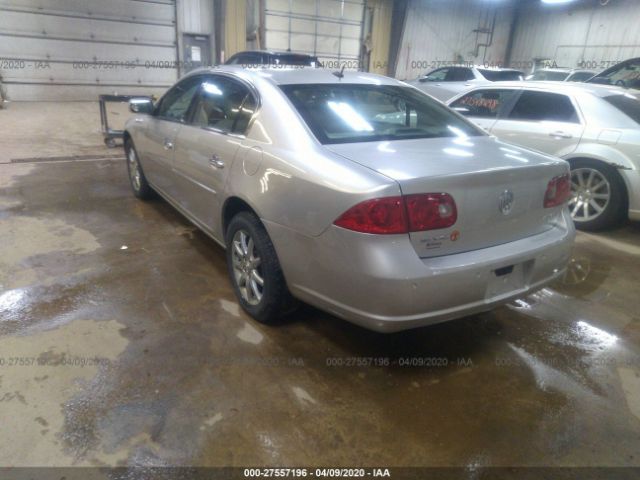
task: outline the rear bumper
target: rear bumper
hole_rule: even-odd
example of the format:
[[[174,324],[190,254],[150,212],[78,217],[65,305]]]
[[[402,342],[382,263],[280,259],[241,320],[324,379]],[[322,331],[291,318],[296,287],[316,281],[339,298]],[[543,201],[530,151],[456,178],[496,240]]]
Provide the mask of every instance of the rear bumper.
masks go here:
[[[540,288],[562,275],[569,259],[575,233],[572,222],[565,208],[558,225],[544,233],[506,244],[469,252],[428,259],[419,259],[407,235],[381,236],[359,234],[333,226],[318,237],[306,237],[278,225],[265,222],[275,246],[292,295],[337,316],[372,330],[383,332],[392,332],[419,327],[489,310],[496,306]],[[514,266],[513,273],[497,277],[496,270]]]

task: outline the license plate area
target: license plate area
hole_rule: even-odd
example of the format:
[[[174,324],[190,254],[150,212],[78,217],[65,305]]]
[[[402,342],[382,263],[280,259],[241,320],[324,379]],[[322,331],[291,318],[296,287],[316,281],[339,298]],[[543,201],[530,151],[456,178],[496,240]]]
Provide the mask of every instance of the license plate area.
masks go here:
[[[495,269],[490,272],[485,295],[485,298],[488,299],[502,296],[525,289],[533,265],[533,261],[519,263],[505,266]]]

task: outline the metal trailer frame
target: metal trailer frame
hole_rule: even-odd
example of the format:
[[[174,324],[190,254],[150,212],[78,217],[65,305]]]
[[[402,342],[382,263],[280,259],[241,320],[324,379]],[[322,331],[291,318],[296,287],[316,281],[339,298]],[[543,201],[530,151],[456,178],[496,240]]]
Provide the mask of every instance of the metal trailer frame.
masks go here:
[[[134,98],[139,99],[146,99],[153,100],[151,96],[129,95],[122,95],[104,94],[99,96],[99,103],[101,122],[101,130],[104,138],[104,142],[108,148],[113,148],[117,146],[115,139],[119,138],[123,138],[124,130],[114,130],[109,127],[106,106],[106,102],[121,103],[127,103]]]

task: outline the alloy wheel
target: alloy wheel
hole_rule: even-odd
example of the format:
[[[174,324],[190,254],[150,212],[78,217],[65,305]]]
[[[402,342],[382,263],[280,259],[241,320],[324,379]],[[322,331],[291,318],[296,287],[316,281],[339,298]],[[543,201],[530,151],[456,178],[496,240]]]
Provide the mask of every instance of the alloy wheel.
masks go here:
[[[255,305],[259,304],[263,296],[264,290],[264,279],[261,267],[261,260],[257,253],[254,242],[250,235],[244,230],[240,229],[234,235],[232,243],[232,263],[234,275],[234,279],[244,301],[251,305]]]
[[[571,171],[571,184],[572,196],[569,202],[569,208],[573,219],[577,222],[585,222],[593,220],[600,216],[608,206],[611,199],[611,187],[604,175],[597,170],[590,168],[580,168]]]
[[[141,175],[140,170],[135,151],[133,148],[130,148],[128,153],[129,169],[129,173],[133,186],[136,191],[139,191],[141,187]]]

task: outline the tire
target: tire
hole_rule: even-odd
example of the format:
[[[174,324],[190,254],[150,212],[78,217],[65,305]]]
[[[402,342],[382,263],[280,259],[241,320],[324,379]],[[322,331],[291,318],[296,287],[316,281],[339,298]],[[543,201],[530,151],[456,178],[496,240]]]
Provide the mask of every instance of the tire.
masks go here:
[[[233,217],[229,224],[226,235],[226,249],[228,271],[235,293],[242,308],[252,317],[262,323],[270,325],[278,324],[290,313],[296,308],[296,302],[290,294],[273,245],[263,225],[255,214],[244,211]]]
[[[136,151],[131,139],[127,139],[125,142],[125,152],[128,175],[133,192],[136,197],[140,199],[145,200],[152,198],[153,194],[153,190],[148,183],[145,176]]]
[[[615,168],[605,163],[596,160],[586,159],[571,160],[571,181],[572,197],[569,203],[569,209],[573,218],[576,228],[587,231],[597,231],[612,228],[621,223],[628,216],[627,195],[625,184]]]

